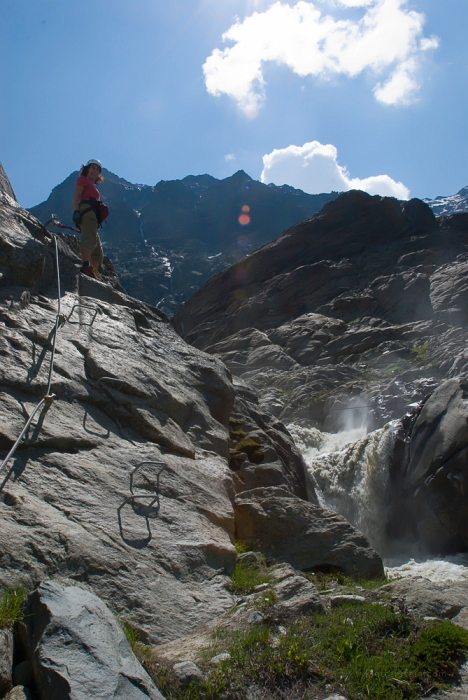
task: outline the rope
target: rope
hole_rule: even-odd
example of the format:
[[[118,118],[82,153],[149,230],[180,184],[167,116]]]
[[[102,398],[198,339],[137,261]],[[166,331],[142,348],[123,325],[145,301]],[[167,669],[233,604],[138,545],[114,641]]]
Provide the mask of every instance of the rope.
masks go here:
[[[44,406],[49,406],[55,398],[55,394],[50,394],[52,380],[53,366],[55,354],[57,334],[58,329],[63,326],[66,321],[66,317],[61,314],[61,308],[60,304],[61,292],[60,274],[57,237],[53,236],[55,242],[56,264],[58,295],[58,301],[55,325],[53,331],[53,338],[49,370],[47,387],[45,395],[38,403],[35,407],[32,413],[26,422],[20,435],[6,457],[0,465],[0,473],[4,470],[6,466],[15,453],[17,448],[24,436],[37,412]],[[3,482],[0,486],[0,493],[9,477],[9,473]]]

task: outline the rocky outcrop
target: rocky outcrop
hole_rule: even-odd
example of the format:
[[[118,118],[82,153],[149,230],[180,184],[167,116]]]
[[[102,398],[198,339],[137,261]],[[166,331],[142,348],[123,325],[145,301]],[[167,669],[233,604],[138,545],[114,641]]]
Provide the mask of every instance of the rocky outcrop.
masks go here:
[[[163,313],[123,294],[110,275],[103,284],[78,275],[78,259],[65,236],[58,236],[62,288],[60,311],[69,321],[58,331],[52,386],[55,400],[40,413],[2,474],[0,576],[3,586],[23,579],[27,586],[59,574],[88,583],[95,592],[114,606],[129,610],[132,622],[153,640],[172,638],[232,605],[225,581],[235,563],[233,498],[235,491],[229,467],[229,421],[235,393],[228,371],[219,361],[186,345],[173,331]],[[38,222],[12,201],[3,200],[0,212],[3,275],[0,297],[2,367],[0,374],[0,448],[4,457],[20,433],[28,415],[44,395],[48,379],[52,334],[57,312],[54,245]],[[298,470],[298,483],[305,478],[296,453],[288,472]],[[133,481],[133,492],[148,498],[131,499],[131,470],[145,462]],[[279,447],[284,463],[287,459],[284,439]]]
[[[131,700],[163,700],[163,697],[135,657],[115,617],[98,597],[77,585],[65,585],[56,581],[44,581],[29,597],[26,620],[22,634],[25,653],[32,666],[34,686],[42,700],[85,700],[92,698]]]
[[[340,571],[350,576],[365,578],[379,578],[384,576],[382,561],[376,552],[371,549],[365,537],[350,526],[344,518],[336,513],[299,499],[288,492],[276,487],[266,487],[243,492],[236,497],[235,504],[235,517],[236,533],[239,539],[276,560],[287,562],[297,569],[312,571]]]
[[[328,201],[335,198],[337,193],[311,195],[287,186],[266,185],[254,180],[241,170],[222,181],[208,175],[188,176],[182,180],[162,181],[153,186],[133,184],[104,169],[105,180],[99,188],[111,212],[101,232],[105,249],[116,265],[122,283],[129,294],[151,304],[157,304],[171,316],[179,302],[188,298],[213,275],[240,259],[244,254],[273,239],[284,229],[314,214]],[[32,208],[31,212],[43,222],[48,221],[53,211],[64,224],[71,225],[71,201],[77,175],[76,171],[54,189],[46,201]],[[249,208],[247,218],[239,222],[243,207]]]
[[[388,527],[391,538],[401,542],[410,539],[418,543],[422,553],[443,554],[465,551],[468,546],[468,386],[467,379],[451,379],[441,384],[415,411],[411,420],[400,427],[400,438],[395,444],[387,501],[392,504],[388,517]]]
[[[389,546],[388,537],[402,547],[408,537],[415,552],[449,552],[466,550],[466,486],[464,382],[454,378],[468,374],[467,334],[468,312],[467,271],[468,213],[436,218],[421,200],[399,201],[350,191],[324,206],[320,213],[283,233],[279,238],[213,278],[178,309],[173,323],[186,340],[223,360],[233,374],[260,394],[260,407],[287,424],[333,433],[353,429],[370,432],[406,414],[400,427],[395,427],[395,444],[382,450],[376,467],[373,445],[361,443],[341,457],[310,465],[322,498],[359,528],[363,526],[362,509],[373,514],[364,530],[381,554]],[[377,500],[363,503],[361,490],[378,496]],[[418,405],[432,394],[414,423]],[[381,485],[374,484],[376,472],[383,476]],[[349,492],[343,485],[359,480]],[[343,461],[341,476],[336,470]]]

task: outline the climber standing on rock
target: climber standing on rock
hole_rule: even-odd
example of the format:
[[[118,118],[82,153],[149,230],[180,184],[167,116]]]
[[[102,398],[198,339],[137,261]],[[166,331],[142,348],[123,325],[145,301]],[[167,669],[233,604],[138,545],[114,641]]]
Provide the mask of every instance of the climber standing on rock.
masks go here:
[[[98,231],[100,224],[107,215],[108,211],[106,206],[100,200],[100,194],[96,186],[99,182],[103,182],[102,171],[102,163],[98,160],[92,159],[81,167],[79,176],[76,182],[73,199],[73,220],[76,226],[80,229],[81,235],[80,247],[83,260],[82,273],[94,279],[100,279],[99,269],[103,261],[103,251]]]

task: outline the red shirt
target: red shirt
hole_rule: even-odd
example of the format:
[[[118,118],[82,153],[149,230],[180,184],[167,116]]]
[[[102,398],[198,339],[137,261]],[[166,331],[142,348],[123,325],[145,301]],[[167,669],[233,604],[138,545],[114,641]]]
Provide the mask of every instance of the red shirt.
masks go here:
[[[90,198],[90,197],[100,201],[100,194],[96,187],[89,181],[87,177],[83,176],[79,176],[76,182],[76,186],[83,186],[84,188],[80,196],[80,202],[84,199]]]

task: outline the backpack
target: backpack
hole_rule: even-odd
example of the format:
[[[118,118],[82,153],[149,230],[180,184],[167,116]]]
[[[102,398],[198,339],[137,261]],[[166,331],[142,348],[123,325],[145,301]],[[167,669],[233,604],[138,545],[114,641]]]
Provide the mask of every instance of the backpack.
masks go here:
[[[101,224],[107,218],[109,214],[109,210],[107,206],[107,205],[102,202],[99,202],[99,208],[97,214],[98,222]]]

